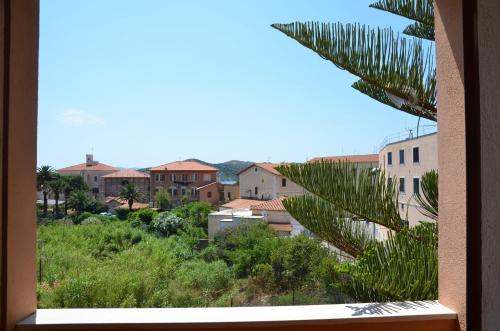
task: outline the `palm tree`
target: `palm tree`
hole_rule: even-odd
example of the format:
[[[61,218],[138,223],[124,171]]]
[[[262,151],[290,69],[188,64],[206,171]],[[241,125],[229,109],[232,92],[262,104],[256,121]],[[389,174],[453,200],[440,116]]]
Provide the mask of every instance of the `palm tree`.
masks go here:
[[[68,200],[72,193],[76,191],[88,191],[88,188],[84,181],[83,177],[79,175],[72,175],[68,176],[63,176],[62,178],[65,183],[64,188],[65,203],[64,204],[64,215],[67,215],[68,205]]]
[[[48,184],[50,191],[54,194],[55,204],[55,208],[54,213],[57,218],[59,214],[59,204],[60,194],[65,191],[67,184],[67,183],[63,178],[58,175],[57,174],[52,181],[48,182]]]
[[[55,169],[48,165],[44,165],[37,168],[37,188],[42,191],[43,195],[43,213],[45,217],[47,215],[48,203],[48,196],[50,189],[48,183],[54,179],[56,175]]]
[[[118,195],[119,195],[120,198],[127,200],[128,206],[129,206],[129,210],[132,210],[133,203],[142,199],[142,194],[137,188],[134,184],[128,183],[127,184],[123,186]]]
[[[338,270],[338,281],[351,297],[360,301],[407,300],[435,299],[437,295],[437,223],[422,223],[412,229],[399,213],[395,180],[388,184],[382,172],[374,173],[367,169],[360,169],[345,163],[320,162],[313,164],[280,166],[278,170],[286,177],[305,188],[309,193],[303,196],[289,198],[284,201],[284,205],[291,215],[318,236],[351,256],[352,262]],[[432,0],[380,0],[370,6],[416,21],[402,32],[412,38],[401,37],[391,29],[374,29],[360,24],[322,23],[307,23],[273,24],[272,26],[329,61],[359,78],[353,85],[355,89],[382,103],[417,117],[436,121],[438,116],[436,98],[436,73],[432,46],[426,46],[422,39],[434,40],[434,17]],[[415,197],[421,206],[421,212],[437,220],[437,172],[422,177],[423,196]],[[388,240],[378,241],[366,233],[365,222],[388,230]]]
[[[91,201],[88,191],[83,190],[80,190],[72,192],[70,196],[66,198],[66,202],[68,205],[68,207],[73,208],[76,212],[77,214],[81,214],[89,205]]]

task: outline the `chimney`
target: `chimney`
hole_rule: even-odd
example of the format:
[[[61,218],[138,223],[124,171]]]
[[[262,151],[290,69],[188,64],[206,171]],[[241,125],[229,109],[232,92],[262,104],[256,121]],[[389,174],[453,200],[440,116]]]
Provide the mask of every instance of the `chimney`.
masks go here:
[[[97,161],[94,161],[93,156],[93,154],[86,154],[86,166],[92,166],[97,164]]]

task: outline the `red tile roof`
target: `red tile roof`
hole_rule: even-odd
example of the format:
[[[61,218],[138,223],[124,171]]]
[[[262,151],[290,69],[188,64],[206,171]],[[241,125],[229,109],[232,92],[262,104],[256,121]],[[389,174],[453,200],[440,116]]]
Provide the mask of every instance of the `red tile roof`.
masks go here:
[[[150,178],[150,175],[146,173],[135,170],[129,169],[128,170],[124,170],[118,171],[101,177],[106,178]]]
[[[281,197],[271,200],[262,202],[259,204],[255,205],[250,208],[252,210],[277,211],[286,211],[286,210],[283,204],[283,200],[287,198],[285,197]]]
[[[279,224],[274,223],[268,225],[276,231],[279,232],[291,232],[292,230],[292,225],[290,224]]]
[[[285,165],[285,163],[255,163],[250,166],[242,170],[238,173],[238,175],[246,171],[251,168],[255,167],[259,167],[272,173],[272,174],[279,175],[280,175],[279,171],[275,169],[277,166],[281,165]]]
[[[79,164],[59,169],[60,170],[56,170],[60,172],[71,171],[79,171],[83,170],[94,171],[118,171],[119,169],[115,167],[111,166],[101,163],[99,163],[89,166],[88,167],[86,163],[81,163],[83,164]]]
[[[262,201],[257,200],[245,199],[236,199],[232,201],[221,206],[221,207],[225,208],[234,209],[248,209],[255,205],[262,204]]]
[[[379,159],[378,154],[367,154],[363,155],[352,155],[334,156],[316,157],[307,162],[310,163],[319,162],[323,160],[326,161],[336,162],[340,161],[352,163],[378,163]]]
[[[151,168],[150,171],[218,171],[218,169],[214,167],[210,166],[194,161],[177,161]]]
[[[129,208],[127,200],[119,197],[115,197],[109,196],[105,198],[105,203],[108,204],[114,201],[118,202],[121,205],[116,208],[124,209],[128,209]],[[134,202],[132,206],[132,209],[139,209],[148,208],[150,204],[146,203]]]

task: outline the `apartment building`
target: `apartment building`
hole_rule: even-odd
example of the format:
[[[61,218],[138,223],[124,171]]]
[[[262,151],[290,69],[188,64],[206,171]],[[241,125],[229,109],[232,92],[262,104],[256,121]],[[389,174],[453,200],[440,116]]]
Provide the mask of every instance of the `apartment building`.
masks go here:
[[[143,196],[143,202],[150,202],[150,175],[144,172],[129,169],[127,170],[122,170],[106,175],[102,176],[103,181],[104,193],[104,197],[117,197],[120,191],[125,185],[129,184],[133,184]]]
[[[170,193],[174,205],[179,204],[183,197],[192,201],[206,201],[212,203],[216,202],[220,200],[218,184],[216,185],[218,181],[218,169],[195,161],[177,161],[150,168],[150,196],[153,201],[156,193],[161,187]]]
[[[275,169],[279,164],[275,163],[255,163],[238,173],[240,188],[240,198],[267,200],[269,200],[284,196],[302,195],[306,192],[302,187],[294,183],[287,178],[283,176]]]
[[[101,163],[94,159],[93,154],[86,154],[86,161],[87,162],[63,168],[57,170],[58,173],[63,176],[72,175],[79,175],[83,177],[85,183],[86,183],[94,197],[101,199],[104,199],[104,184],[103,177],[112,173],[119,171],[119,169],[115,167]]]
[[[438,170],[437,132],[417,137],[409,137],[406,139],[386,144],[380,151],[379,156],[380,168],[384,171],[388,182],[396,180],[399,193],[398,202],[400,210],[400,214],[408,218],[410,225],[416,225],[422,220],[430,220],[418,211],[418,205],[413,196],[421,192],[421,176],[431,170]]]

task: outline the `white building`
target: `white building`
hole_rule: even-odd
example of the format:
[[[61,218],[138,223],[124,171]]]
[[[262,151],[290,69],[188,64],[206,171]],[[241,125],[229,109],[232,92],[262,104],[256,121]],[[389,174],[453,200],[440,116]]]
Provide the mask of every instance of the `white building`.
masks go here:
[[[380,151],[379,156],[380,168],[384,171],[388,182],[395,180],[399,182],[397,183],[399,194],[398,201],[400,214],[405,218],[407,217],[411,226],[418,224],[421,221],[427,221],[431,220],[418,211],[418,205],[414,198],[415,194],[421,193],[421,179],[422,175],[431,170],[438,170],[437,133],[432,133],[415,138],[410,136],[406,139],[386,144]]]
[[[240,198],[245,198],[265,200],[269,200],[285,196],[303,195],[306,191],[300,186],[292,182],[287,178],[283,176],[275,169],[279,164],[273,163],[255,163],[238,173],[240,186]]]

